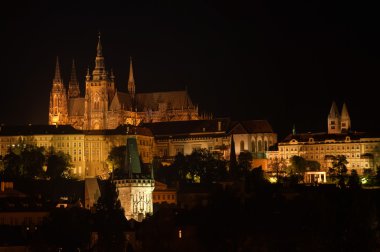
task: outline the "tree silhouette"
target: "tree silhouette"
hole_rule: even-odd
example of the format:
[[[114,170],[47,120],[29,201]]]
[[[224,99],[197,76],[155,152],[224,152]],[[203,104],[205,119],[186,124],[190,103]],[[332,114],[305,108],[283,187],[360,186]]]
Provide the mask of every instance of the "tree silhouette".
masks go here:
[[[124,211],[118,198],[118,192],[114,183],[110,179],[103,181],[102,186],[101,195],[95,205],[95,223],[99,238],[97,246],[100,251],[123,251],[125,243],[125,238],[124,233],[127,223],[124,213]]]
[[[333,179],[338,181],[338,186],[341,188],[345,188],[345,180],[347,172],[347,166],[348,162],[345,155],[337,155],[337,156],[333,156],[331,157],[333,161],[332,164],[332,168],[329,169],[329,173],[330,175]]]
[[[52,147],[51,147],[47,155],[47,166],[46,175],[50,177],[51,179],[70,178],[71,176],[69,171],[72,166],[73,168],[70,155],[65,153],[61,151],[56,152],[54,148]]]

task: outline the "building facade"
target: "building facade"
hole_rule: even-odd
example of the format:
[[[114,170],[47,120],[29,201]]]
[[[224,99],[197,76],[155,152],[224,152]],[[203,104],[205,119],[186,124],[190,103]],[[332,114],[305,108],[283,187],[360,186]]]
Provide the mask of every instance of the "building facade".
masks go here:
[[[376,163],[376,155],[379,155],[380,149],[380,134],[376,133],[360,132],[351,130],[351,123],[346,104],[345,103],[340,114],[334,101],[327,119],[327,123],[328,131],[316,133],[293,133],[288,135],[285,139],[278,143],[278,150],[274,151],[268,151],[267,156],[269,160],[269,166],[271,166],[271,162],[276,162],[282,159],[289,165],[291,156],[300,156],[308,160],[316,161],[320,163],[322,171],[328,171],[328,168],[332,167],[332,156],[345,155],[348,162],[347,167],[349,170],[354,169],[360,174],[364,173],[364,169],[374,169],[380,165],[380,163]]]
[[[112,130],[96,130],[88,131],[78,130],[69,125],[30,125],[26,126],[2,126],[0,129],[0,156],[4,157],[8,153],[8,149],[21,145],[28,144],[46,148],[53,147],[57,151],[61,151],[70,155],[73,166],[71,170],[72,175],[80,179],[98,177],[103,178],[107,178],[109,173],[112,169],[111,165],[106,162],[110,151],[113,147],[118,146],[125,145],[127,137],[131,135],[135,135],[138,143],[139,153],[141,153],[142,162],[147,163],[152,163],[153,157],[154,138],[150,130],[146,128],[122,125]]]
[[[128,220],[133,219],[137,221],[141,221],[149,214],[153,214],[153,191],[155,186],[155,182],[153,176],[153,169],[150,174],[144,174],[141,168],[139,156],[139,152],[137,146],[137,140],[135,136],[128,136],[126,144],[127,149],[126,154],[126,164],[124,168],[126,176],[124,179],[113,180],[119,193],[118,197],[124,210],[125,216]]]
[[[55,74],[50,95],[49,120],[49,125],[72,125],[74,128],[84,130],[92,130],[113,129],[122,124],[126,124],[137,125],[141,122],[153,122],[187,120],[199,120],[198,107],[193,104],[186,90],[181,91],[142,93],[136,93],[136,87],[133,73],[132,60],[130,60],[129,78],[127,86],[127,92],[118,91],[115,85],[115,77],[112,71],[106,69],[100,37],[99,37],[95,62],[95,67],[91,73],[89,68],[85,79],[85,94],[81,95],[80,88],[76,73],[75,64],[73,61],[71,76],[67,92],[61,77],[59,62],[58,57],[57,60]]]

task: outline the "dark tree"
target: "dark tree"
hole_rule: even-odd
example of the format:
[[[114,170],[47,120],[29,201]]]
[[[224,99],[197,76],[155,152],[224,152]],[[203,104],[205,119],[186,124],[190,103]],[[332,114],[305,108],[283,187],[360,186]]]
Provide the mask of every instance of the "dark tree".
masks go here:
[[[125,174],[124,170],[126,153],[126,145],[122,145],[120,146],[116,146],[112,148],[108,156],[107,160],[110,165],[111,166],[114,178],[121,178],[126,175]]]
[[[50,177],[52,179],[69,178],[71,177],[70,172],[69,173],[71,167],[73,167],[70,155],[65,153],[61,151],[56,152],[54,148],[52,146],[49,150],[47,157],[47,166],[46,175]]]
[[[347,172],[347,166],[348,162],[345,155],[337,155],[337,156],[333,156],[331,157],[333,161],[332,164],[332,168],[329,169],[329,171],[330,175],[333,179],[338,181],[338,186],[341,188],[345,188],[345,180]]]
[[[354,168],[353,170],[352,168],[351,173],[348,179],[347,185],[348,185],[350,189],[357,189],[361,187],[361,182],[357,172]]]
[[[244,174],[246,174],[251,168],[251,163],[253,159],[252,153],[247,151],[243,152],[241,152],[238,157],[239,165],[241,168]]]
[[[121,206],[120,202],[118,198],[118,192],[114,183],[110,180],[106,180],[102,185],[101,195],[95,205],[95,224],[99,234],[98,247],[99,251],[123,251],[125,244],[125,237],[124,233],[127,223],[127,221],[124,214],[124,210]]]
[[[11,179],[24,178],[31,179],[36,178],[40,178],[44,177],[44,172],[43,167],[45,162],[44,149],[43,147],[39,147],[32,145],[17,145],[16,147],[12,147],[8,149],[8,154],[4,156],[4,176]]]

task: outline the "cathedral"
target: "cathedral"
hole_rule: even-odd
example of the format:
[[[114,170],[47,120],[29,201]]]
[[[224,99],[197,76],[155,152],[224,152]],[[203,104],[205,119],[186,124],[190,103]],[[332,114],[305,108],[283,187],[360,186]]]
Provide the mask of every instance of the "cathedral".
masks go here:
[[[81,95],[74,62],[73,62],[71,75],[67,92],[61,77],[58,57],[56,64],[55,74],[50,95],[49,120],[49,125],[71,125],[75,128],[81,130],[92,130],[115,129],[118,125],[128,124],[137,125],[142,122],[146,123],[155,122],[172,121],[199,120],[198,107],[193,104],[186,90],[166,92],[136,93],[135,83],[133,73],[132,60],[130,60],[129,75],[127,86],[127,92],[120,92],[115,86],[115,77],[112,71],[107,71],[102,50],[100,35],[99,36],[95,61],[95,67],[92,72],[88,68],[85,78],[85,92],[84,96]]]

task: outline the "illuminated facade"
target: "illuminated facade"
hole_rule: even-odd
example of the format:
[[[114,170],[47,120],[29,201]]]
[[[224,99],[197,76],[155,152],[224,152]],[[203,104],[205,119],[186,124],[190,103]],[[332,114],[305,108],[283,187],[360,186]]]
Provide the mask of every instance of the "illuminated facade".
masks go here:
[[[149,174],[144,174],[141,168],[139,156],[139,152],[137,146],[137,139],[133,136],[128,136],[127,141],[126,164],[124,168],[125,169],[126,179],[113,180],[119,193],[118,197],[124,210],[125,216],[128,219],[134,219],[141,222],[145,218],[147,214],[153,214],[153,199],[152,194],[155,186],[155,182],[153,178],[153,171]]]
[[[212,152],[218,154],[225,159],[229,160],[231,141],[231,136],[233,136],[235,143],[235,151],[238,155],[242,152],[250,151],[255,159],[265,157],[265,151],[271,146],[277,143],[277,134],[273,132],[272,128],[266,120],[232,121],[228,118],[221,118],[217,119],[173,122],[147,123],[141,125],[150,129],[155,138],[154,156],[160,157],[164,159],[172,160],[179,152],[185,155],[190,155],[194,149],[207,149]]]
[[[124,145],[128,136],[135,135],[139,154],[143,163],[152,163],[154,157],[159,157],[164,162],[170,163],[179,152],[185,155],[191,154],[193,150],[205,148],[223,158],[228,160],[230,154],[231,136],[235,137],[235,151],[239,156],[240,152],[250,151],[255,159],[263,158],[265,149],[277,142],[277,135],[266,120],[255,120],[238,122],[225,118],[221,119],[144,123],[137,127],[133,126],[121,125],[115,129],[95,130],[78,130],[69,125],[38,125],[16,126],[0,126],[0,156],[4,157],[8,152],[8,148],[23,144],[29,144],[45,148],[54,147],[56,151],[61,151],[70,155],[73,163],[71,174],[79,179],[99,177],[106,178],[113,167],[106,161],[112,147]]]
[[[334,101],[328,116],[328,133],[305,133],[297,134],[294,132],[286,137],[284,140],[278,143],[278,151],[268,151],[267,156],[269,160],[269,164],[275,160],[284,159],[289,165],[289,161],[292,156],[300,156],[306,159],[320,162],[322,171],[327,171],[332,165],[332,156],[342,155],[346,156],[348,162],[347,169],[357,169],[359,175],[363,173],[364,169],[373,169],[380,165],[374,157],[379,154],[380,149],[380,134],[363,132],[351,131],[351,123],[346,104],[343,104],[342,113],[340,114]]]
[[[112,168],[106,161],[110,150],[115,146],[125,145],[128,135],[135,135],[138,143],[139,152],[144,163],[152,163],[154,140],[150,130],[146,128],[121,125],[117,128],[112,130],[101,130],[83,131],[75,129],[69,125],[50,126],[46,125],[30,125],[28,126],[2,126],[0,129],[0,155],[4,157],[8,152],[8,148],[23,144],[29,144],[45,148],[54,147],[57,151],[61,151],[70,155],[74,166],[71,171],[71,174],[81,179],[88,177],[96,177],[107,178],[109,173]]]
[[[198,112],[198,107],[194,106],[186,90],[182,91],[143,93],[135,93],[135,82],[133,73],[132,60],[130,60],[129,78],[127,86],[128,93],[122,92],[116,89],[115,84],[115,77],[112,71],[107,71],[105,65],[100,38],[99,38],[95,63],[95,69],[91,72],[88,68],[85,83],[85,95],[81,96],[74,63],[73,63],[69,87],[67,93],[61,77],[59,63],[57,57],[56,69],[50,96],[49,121],[49,125],[72,125],[74,128],[84,130],[92,130],[113,129],[122,124],[126,124],[137,125],[141,122],[155,122],[166,121],[195,120],[199,119]]]

